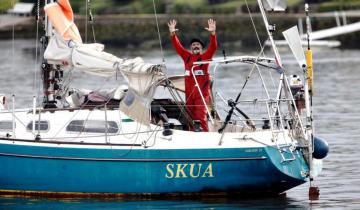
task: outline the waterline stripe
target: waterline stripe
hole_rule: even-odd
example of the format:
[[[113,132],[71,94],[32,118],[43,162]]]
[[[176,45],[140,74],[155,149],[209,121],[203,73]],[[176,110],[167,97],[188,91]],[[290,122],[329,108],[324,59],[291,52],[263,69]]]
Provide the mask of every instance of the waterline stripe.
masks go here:
[[[172,198],[194,198],[198,199],[200,197],[208,198],[210,197],[214,197],[218,198],[220,196],[238,195],[242,192],[234,191],[227,192],[225,191],[220,191],[216,192],[212,191],[188,192],[166,193],[124,193],[116,192],[112,193],[108,192],[64,192],[46,191],[24,190],[20,190],[0,189],[0,197],[18,197],[16,196],[25,197],[35,197],[58,198],[122,198],[126,197],[133,198],[165,198],[163,197]],[[270,192],[266,192],[270,195],[273,194]],[[261,193],[260,196],[264,196],[264,193]],[[244,196],[244,194],[241,195]]]
[[[175,162],[196,161],[228,161],[249,160],[264,160],[268,158],[264,156],[254,157],[249,157],[229,158],[170,158],[164,159],[158,158],[160,159],[154,158],[147,159],[135,158],[123,158],[119,159],[115,158],[90,158],[74,157],[52,156],[40,156],[36,155],[16,154],[4,153],[0,153],[0,156],[16,157],[29,158],[49,159],[70,160],[91,161],[105,161],[126,162]]]

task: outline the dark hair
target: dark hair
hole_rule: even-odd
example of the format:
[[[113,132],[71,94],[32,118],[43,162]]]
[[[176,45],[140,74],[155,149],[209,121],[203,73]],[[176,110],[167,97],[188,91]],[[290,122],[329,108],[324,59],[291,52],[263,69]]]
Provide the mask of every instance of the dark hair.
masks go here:
[[[193,38],[192,40],[191,38],[190,45],[195,42],[197,42],[201,44],[204,49],[205,45],[203,41],[201,39],[197,38]]]

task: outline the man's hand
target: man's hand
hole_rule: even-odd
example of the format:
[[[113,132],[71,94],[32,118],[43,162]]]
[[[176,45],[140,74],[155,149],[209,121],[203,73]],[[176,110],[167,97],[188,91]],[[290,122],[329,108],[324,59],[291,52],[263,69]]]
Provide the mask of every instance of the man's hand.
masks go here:
[[[214,19],[209,19],[208,22],[208,27],[206,28],[205,29],[210,32],[211,32],[212,35],[215,35],[216,27],[216,21],[212,20]]]
[[[175,35],[175,32],[179,29],[176,29],[176,27],[177,21],[173,19],[174,20],[170,20],[168,23],[169,30],[171,34],[171,35]]]

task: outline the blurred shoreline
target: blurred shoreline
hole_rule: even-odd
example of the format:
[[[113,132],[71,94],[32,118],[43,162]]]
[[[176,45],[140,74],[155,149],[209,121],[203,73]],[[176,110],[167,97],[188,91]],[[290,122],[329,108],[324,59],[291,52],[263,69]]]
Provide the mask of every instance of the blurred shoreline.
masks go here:
[[[238,49],[251,47],[258,44],[256,34],[250,18],[248,14],[239,13],[226,15],[222,14],[201,14],[197,15],[181,14],[172,15],[160,14],[157,16],[159,25],[160,34],[164,48],[171,46],[168,30],[166,23],[171,19],[177,19],[179,32],[178,35],[185,44],[193,37],[199,37],[204,40],[208,40],[208,33],[204,29],[208,18],[214,18],[217,22],[217,29],[219,44],[225,48],[230,47]],[[156,20],[154,14],[122,14],[120,15],[94,15],[94,25],[95,41],[119,48],[134,48],[151,49],[159,46]],[[29,39],[35,38],[36,34],[36,24],[35,17],[28,17],[22,22],[14,24],[8,24],[4,27],[0,27],[0,39],[12,39],[14,30],[14,38]],[[275,24],[277,30],[274,34],[274,39],[283,39],[281,32],[293,26],[298,24],[299,19],[302,19],[303,26],[305,27],[304,14],[277,13],[269,15],[269,20],[270,24]],[[316,13],[312,15],[312,29],[317,30],[329,28],[336,26],[336,19],[329,13]],[[332,38],[341,41],[341,48],[360,48],[360,32],[356,32]],[[88,23],[86,27],[85,16],[76,15],[75,21],[82,35],[84,42],[93,42],[92,24]],[[261,41],[264,42],[267,37],[260,14],[254,13],[252,17],[254,21],[255,27]],[[346,13],[346,23],[352,23],[360,20],[360,15],[358,11]],[[0,15],[0,22],[4,22],[5,15]],[[42,23],[39,24],[40,34],[42,34]]]

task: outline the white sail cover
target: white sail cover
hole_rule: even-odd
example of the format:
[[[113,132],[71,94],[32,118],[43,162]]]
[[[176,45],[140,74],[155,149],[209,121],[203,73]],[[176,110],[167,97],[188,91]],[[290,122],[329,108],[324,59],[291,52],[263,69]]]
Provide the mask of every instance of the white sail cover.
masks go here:
[[[155,66],[144,63],[141,58],[136,58],[131,60],[126,60],[121,66],[121,71],[124,76],[127,80],[129,85],[129,89],[126,94],[120,105],[120,109],[131,118],[135,119],[139,122],[148,125],[150,124],[150,109],[152,98],[154,94],[156,88],[159,84],[165,77],[162,71],[161,66]]]
[[[129,89],[124,99],[127,102],[121,104],[120,109],[126,114],[139,122],[146,124],[150,124],[150,115],[149,110],[154,91],[159,82],[164,79],[164,75],[162,71],[162,67],[157,65],[146,63],[139,57],[132,59],[121,59],[109,53],[104,52],[104,45],[96,43],[92,44],[83,44],[80,36],[77,32],[77,28],[73,21],[73,14],[68,0],[59,0],[58,2],[47,5],[45,11],[56,32],[54,32],[44,53],[44,57],[49,64],[59,65],[64,69],[73,69],[99,76],[108,77],[114,76],[118,72],[123,75],[128,83]]]
[[[146,63],[139,57],[132,59],[122,59],[103,51],[104,45],[96,43],[90,44],[76,43],[72,40],[66,41],[54,31],[54,35],[50,39],[49,43],[45,51],[44,57],[48,62],[50,64],[60,65],[87,73],[99,76],[108,77],[115,75],[117,71],[126,72],[130,72],[133,74],[140,74],[146,72],[156,65]]]
[[[120,108],[125,114],[139,122],[147,125],[150,124],[150,104],[156,87],[159,81],[163,80],[165,76],[162,71],[162,67],[157,65],[146,63],[139,57],[132,59],[122,59],[103,51],[104,47],[100,44],[86,44],[78,43],[73,46],[73,42],[63,40],[60,36],[55,33],[51,39],[47,48],[44,54],[45,59],[51,64],[55,64],[64,66],[64,69],[69,68],[82,71],[94,75],[107,77],[114,76],[118,72],[125,77],[126,81],[128,82],[129,90],[125,96],[124,100],[127,103],[121,103]],[[73,104],[79,105],[82,103],[74,103]]]

